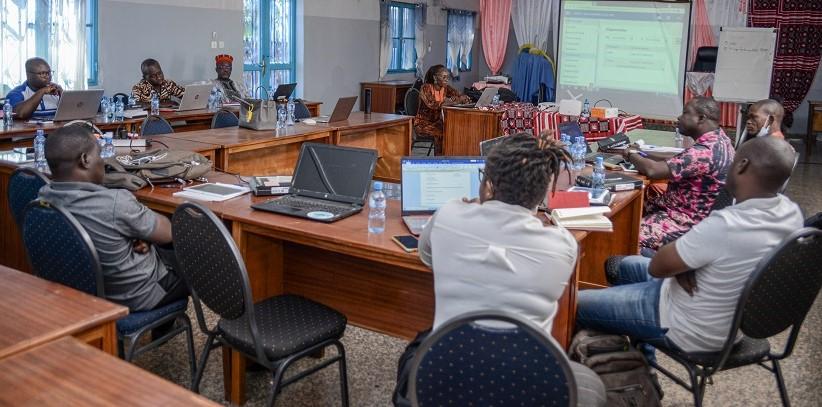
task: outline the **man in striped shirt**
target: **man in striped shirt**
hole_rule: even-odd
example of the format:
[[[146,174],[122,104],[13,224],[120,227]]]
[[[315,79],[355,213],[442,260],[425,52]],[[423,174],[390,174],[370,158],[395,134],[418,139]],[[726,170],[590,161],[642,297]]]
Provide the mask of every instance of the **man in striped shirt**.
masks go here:
[[[44,59],[35,57],[30,59],[25,62],[27,81],[13,89],[7,94],[7,99],[12,106],[17,118],[22,119],[51,117],[55,114],[62,91],[62,87],[52,82],[52,72],[50,66]]]

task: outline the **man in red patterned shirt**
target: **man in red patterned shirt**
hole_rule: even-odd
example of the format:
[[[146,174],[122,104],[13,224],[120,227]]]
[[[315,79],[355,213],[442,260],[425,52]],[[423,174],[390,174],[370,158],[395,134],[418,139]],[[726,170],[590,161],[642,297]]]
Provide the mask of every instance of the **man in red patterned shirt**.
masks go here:
[[[687,103],[682,114],[678,119],[678,129],[680,133],[694,140],[694,144],[672,158],[658,161],[644,157],[636,150],[625,151],[626,159],[636,166],[638,171],[652,179],[668,179],[668,189],[661,195],[646,200],[640,230],[640,246],[647,249],[656,250],[686,233],[696,224],[709,215],[719,192],[724,186],[728,172],[734,157],[734,149],[730,140],[719,126],[720,108],[717,102],[711,97],[696,97]]]

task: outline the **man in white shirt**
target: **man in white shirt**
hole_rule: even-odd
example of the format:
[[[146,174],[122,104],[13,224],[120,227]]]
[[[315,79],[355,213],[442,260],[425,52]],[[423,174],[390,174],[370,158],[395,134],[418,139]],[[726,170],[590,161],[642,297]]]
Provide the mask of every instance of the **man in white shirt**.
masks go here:
[[[677,240],[662,247],[652,259],[635,256],[626,257],[620,265],[617,285],[606,289],[581,291],[578,295],[577,327],[623,334],[652,343],[678,348],[687,352],[708,352],[720,350],[728,334],[740,293],[758,262],[792,232],[802,227],[803,219],[799,206],[777,192],[791,174],[794,160],[794,150],[786,141],[774,137],[762,137],[747,141],[738,151],[729,173],[726,187],[736,199],[736,204],[714,212]],[[653,350],[647,349],[646,356],[653,359]]]
[[[422,261],[433,269],[435,297],[434,331],[450,319],[468,312],[481,311],[506,311],[526,318],[539,326],[550,336],[558,301],[565,289],[576,262],[578,250],[575,238],[564,228],[544,225],[535,215],[537,206],[544,198],[552,181],[559,175],[561,164],[568,161],[567,152],[552,139],[525,134],[519,134],[508,138],[495,147],[487,157],[478,201],[451,201],[442,206],[424,228],[419,240],[419,254]],[[605,404],[605,389],[597,375],[583,365],[571,363],[578,389],[578,405],[598,406]],[[400,360],[397,389],[395,393],[395,405],[406,405],[398,395],[404,395],[408,369],[415,350],[430,331],[424,331],[412,342]]]

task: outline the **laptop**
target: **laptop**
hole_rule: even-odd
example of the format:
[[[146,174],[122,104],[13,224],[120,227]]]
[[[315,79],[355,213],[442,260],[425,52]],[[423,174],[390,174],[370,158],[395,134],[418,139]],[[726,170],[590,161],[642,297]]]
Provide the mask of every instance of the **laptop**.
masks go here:
[[[319,116],[314,120],[318,123],[325,123],[343,121],[347,120],[356,102],[358,96],[353,96],[351,97],[345,97],[339,98],[331,115],[329,116]]]
[[[376,164],[377,154],[375,150],[314,143],[303,143],[293,175],[289,195],[250,206],[255,209],[330,223],[358,213],[363,209]]]
[[[280,98],[290,98],[294,91],[298,83],[288,83],[286,84],[280,84],[272,96],[272,100],[277,100]]]
[[[579,123],[575,121],[568,121],[557,124],[557,132],[559,140],[562,136],[566,135],[570,136],[571,143],[578,137],[584,137],[581,130]]]
[[[406,226],[412,234],[419,235],[435,211],[448,201],[465,197],[470,199],[479,197],[479,189],[481,181],[480,169],[484,169],[485,161],[483,157],[441,157],[406,156],[401,159],[402,218]]]
[[[210,93],[214,86],[213,84],[209,83],[207,84],[202,84],[186,85],[185,88],[184,94],[177,108],[170,109],[169,111],[187,111],[192,110],[205,109],[207,106]]]
[[[491,105],[493,101],[494,96],[496,96],[498,92],[497,88],[486,87],[479,98],[476,103],[461,104],[453,105],[457,107],[472,108],[476,108],[485,107]]]
[[[64,91],[59,99],[58,106],[53,119],[55,121],[86,120],[95,117],[99,109],[104,90],[100,89],[94,90],[76,90]]]
[[[507,136],[500,136],[495,138],[487,140],[481,141],[479,145],[480,147],[480,155],[484,157],[488,155],[493,148],[494,147],[502,142]]]
[[[596,157],[600,156],[603,157],[603,164],[606,168],[613,169],[621,169],[620,164],[625,162],[622,155],[616,154],[596,152],[591,151],[590,144],[586,143],[586,147],[587,151],[585,161],[592,164],[595,162]],[[579,123],[572,121],[560,123],[557,126],[557,132],[561,135],[569,135],[572,143],[578,136],[583,136]]]

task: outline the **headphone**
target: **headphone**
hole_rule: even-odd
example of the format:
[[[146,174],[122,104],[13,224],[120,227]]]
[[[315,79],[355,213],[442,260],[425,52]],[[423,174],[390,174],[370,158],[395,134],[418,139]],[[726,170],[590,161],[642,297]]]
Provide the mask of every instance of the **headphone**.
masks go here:
[[[74,120],[65,124],[63,127],[74,126],[85,126],[91,129],[93,133],[94,133],[100,137],[104,134],[103,131],[98,128],[95,124],[90,121],[84,120]],[[117,133],[115,130],[115,134]]]

